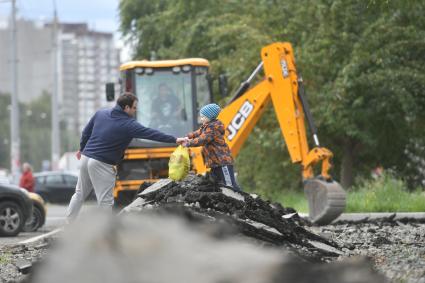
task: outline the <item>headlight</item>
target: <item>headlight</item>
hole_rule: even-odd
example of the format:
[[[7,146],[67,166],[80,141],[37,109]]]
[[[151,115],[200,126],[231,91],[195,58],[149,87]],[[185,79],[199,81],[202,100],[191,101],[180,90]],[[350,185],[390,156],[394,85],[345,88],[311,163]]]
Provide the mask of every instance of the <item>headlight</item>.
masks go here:
[[[28,193],[30,197],[32,200],[41,204],[44,205],[45,203],[42,197],[36,193],[28,192],[30,193]]]

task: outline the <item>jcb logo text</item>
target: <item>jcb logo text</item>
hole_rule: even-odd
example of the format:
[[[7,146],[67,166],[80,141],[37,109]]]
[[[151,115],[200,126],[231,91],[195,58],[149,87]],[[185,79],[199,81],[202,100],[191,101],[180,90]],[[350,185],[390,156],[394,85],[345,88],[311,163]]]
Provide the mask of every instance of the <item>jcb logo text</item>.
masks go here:
[[[246,120],[247,118],[254,108],[252,104],[247,100],[244,103],[241,107],[237,113],[233,118],[231,122],[227,128],[229,132],[229,134],[227,137],[230,142],[235,136]]]

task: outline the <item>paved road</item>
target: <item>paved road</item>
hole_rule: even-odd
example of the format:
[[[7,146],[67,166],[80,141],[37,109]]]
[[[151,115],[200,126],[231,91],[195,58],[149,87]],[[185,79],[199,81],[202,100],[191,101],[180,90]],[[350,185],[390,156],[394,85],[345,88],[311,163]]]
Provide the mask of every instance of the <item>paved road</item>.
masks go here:
[[[47,203],[47,209],[46,222],[44,226],[40,228],[37,232],[21,232],[18,236],[14,237],[0,237],[0,246],[5,245],[17,244],[18,243],[26,240],[52,231],[63,226],[65,223],[65,219],[67,204],[55,204]],[[92,207],[96,204],[92,203],[86,203],[83,207],[83,211]]]
[[[50,202],[47,206],[47,212],[46,225],[45,223],[44,229],[51,230],[49,229],[54,229],[65,224],[65,218],[67,206],[67,204],[50,204]]]

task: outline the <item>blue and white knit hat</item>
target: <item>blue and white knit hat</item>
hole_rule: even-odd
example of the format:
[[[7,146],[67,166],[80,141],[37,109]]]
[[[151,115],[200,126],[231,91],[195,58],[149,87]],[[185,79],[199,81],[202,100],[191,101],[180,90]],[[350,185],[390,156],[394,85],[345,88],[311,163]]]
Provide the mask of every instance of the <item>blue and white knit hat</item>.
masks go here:
[[[211,120],[212,120],[216,119],[219,114],[221,110],[220,106],[216,104],[212,103],[214,104],[208,104],[204,106],[200,109],[200,114],[206,117]]]

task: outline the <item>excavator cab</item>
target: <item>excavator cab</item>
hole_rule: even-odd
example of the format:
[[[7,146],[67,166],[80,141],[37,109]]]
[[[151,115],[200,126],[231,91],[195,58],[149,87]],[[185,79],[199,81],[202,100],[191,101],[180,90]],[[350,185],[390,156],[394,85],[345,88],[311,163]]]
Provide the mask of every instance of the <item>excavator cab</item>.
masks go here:
[[[185,136],[186,134],[195,130],[199,127],[198,115],[200,107],[212,101],[208,71],[209,63],[206,59],[190,58],[190,59],[158,61],[131,61],[121,66],[121,92],[130,92],[136,95],[139,101],[135,119],[143,125],[177,137]],[[114,190],[114,196],[117,203],[124,204],[131,200],[141,185],[146,182],[151,183],[159,179],[168,177],[168,160],[175,148],[175,144],[168,144],[142,139],[134,139],[125,153],[123,161],[118,165],[116,186]],[[106,88],[108,98],[108,84]],[[109,93],[109,98],[114,96]]]
[[[148,127],[156,129],[175,136],[183,136],[198,127],[197,114],[200,106],[211,101],[211,93],[209,89],[208,76],[208,61],[201,59],[170,60],[168,65],[164,63],[168,61],[142,61],[134,65],[127,69],[125,64],[122,68],[123,81],[125,81],[125,90],[133,93],[139,98],[139,103],[136,118],[140,123]],[[149,144],[149,147],[156,147],[161,146],[158,144]]]

